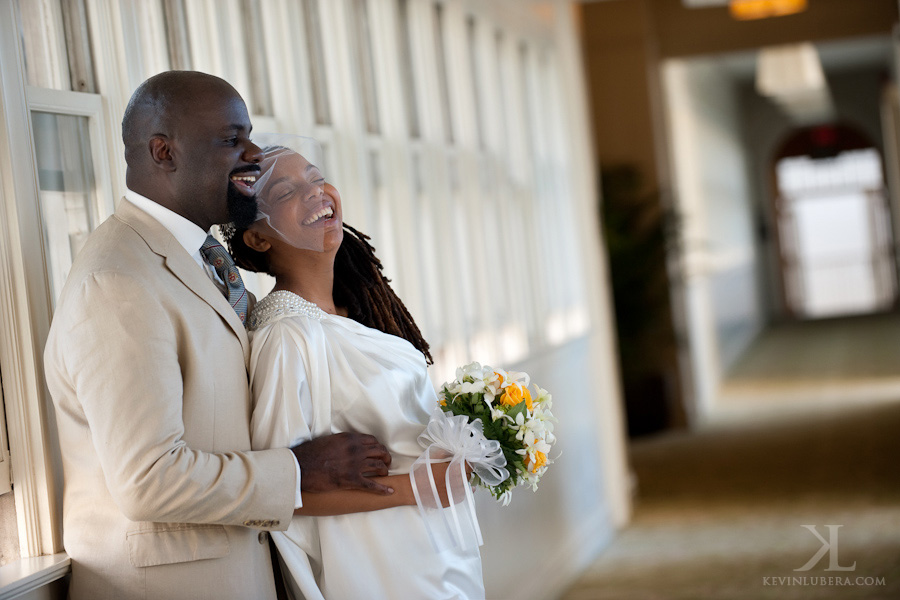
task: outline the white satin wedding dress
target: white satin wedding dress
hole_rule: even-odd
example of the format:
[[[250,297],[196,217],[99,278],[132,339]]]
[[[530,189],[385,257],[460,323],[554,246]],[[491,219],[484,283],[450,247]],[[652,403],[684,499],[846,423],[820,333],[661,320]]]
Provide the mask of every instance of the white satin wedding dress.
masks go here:
[[[437,401],[427,374],[424,356],[405,340],[362,325],[350,319],[329,314],[291,292],[277,291],[259,301],[251,317],[251,385],[255,404],[251,419],[253,449],[288,447],[325,434],[352,431],[374,434],[392,455],[391,474],[405,474],[422,451],[417,441]],[[484,597],[481,561],[478,549],[433,551],[416,506],[405,506],[377,511],[329,517],[294,517],[287,532],[272,532],[294,595],[305,600],[404,600],[475,599]]]

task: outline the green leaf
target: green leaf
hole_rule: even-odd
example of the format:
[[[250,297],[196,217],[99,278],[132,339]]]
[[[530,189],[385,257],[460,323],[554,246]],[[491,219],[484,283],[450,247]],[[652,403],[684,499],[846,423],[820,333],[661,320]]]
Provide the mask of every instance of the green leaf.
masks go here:
[[[523,413],[526,409],[526,402],[527,401],[523,400],[510,409],[507,413],[511,418],[515,419],[518,414]]]

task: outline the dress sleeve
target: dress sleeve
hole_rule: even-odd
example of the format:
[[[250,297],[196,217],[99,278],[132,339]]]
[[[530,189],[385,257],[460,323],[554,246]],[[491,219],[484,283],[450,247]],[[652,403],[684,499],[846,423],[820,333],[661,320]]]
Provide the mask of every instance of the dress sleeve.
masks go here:
[[[253,408],[251,420],[251,446],[254,450],[294,446],[310,439],[315,428],[310,389],[309,349],[304,336],[291,319],[282,319],[266,326],[255,332],[252,339],[251,370],[251,388],[253,400]]]

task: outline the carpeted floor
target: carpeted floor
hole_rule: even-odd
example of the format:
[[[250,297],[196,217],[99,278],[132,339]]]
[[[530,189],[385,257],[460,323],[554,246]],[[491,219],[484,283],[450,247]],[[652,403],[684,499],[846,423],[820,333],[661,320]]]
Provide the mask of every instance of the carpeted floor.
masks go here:
[[[740,394],[735,394],[701,427],[690,433],[675,433],[633,442],[630,455],[637,482],[634,517],[631,523],[563,598],[567,600],[635,600],[900,599],[900,327],[892,345],[884,332],[898,320],[872,318],[862,324],[833,321],[830,336],[816,323],[817,335],[804,336],[802,330],[771,332],[782,341],[764,337],[737,367]],[[800,571],[824,545],[805,525],[811,525],[832,546],[810,570]],[[780,370],[782,385],[776,385],[773,370]],[[853,570],[827,570],[855,565]],[[850,385],[852,378],[866,385]]]

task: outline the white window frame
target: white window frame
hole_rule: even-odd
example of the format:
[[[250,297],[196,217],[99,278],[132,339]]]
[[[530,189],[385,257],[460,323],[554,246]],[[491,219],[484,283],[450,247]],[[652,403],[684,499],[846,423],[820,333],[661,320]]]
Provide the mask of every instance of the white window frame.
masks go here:
[[[91,209],[91,216],[95,224],[99,224],[114,213],[116,196],[112,187],[109,160],[109,154],[106,142],[107,138],[103,130],[105,112],[103,100],[100,95],[77,92],[39,88],[28,86],[25,91],[30,120],[32,112],[36,111],[68,116],[84,117],[88,118],[88,129],[90,138],[91,156],[93,163],[97,202]]]

